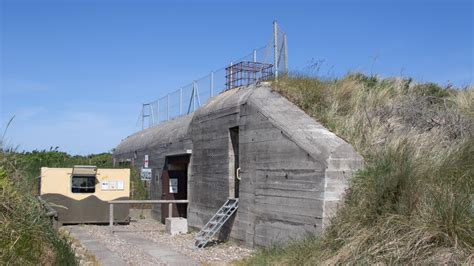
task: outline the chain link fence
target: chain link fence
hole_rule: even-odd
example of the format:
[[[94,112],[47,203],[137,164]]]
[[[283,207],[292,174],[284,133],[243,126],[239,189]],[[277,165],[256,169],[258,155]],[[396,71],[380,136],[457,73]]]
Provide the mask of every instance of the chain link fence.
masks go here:
[[[168,94],[156,100],[142,105],[141,117],[142,129],[160,124],[159,123],[192,113],[208,100],[226,89],[226,68],[240,62],[258,62],[272,65],[273,77],[277,77],[288,72],[287,44],[286,35],[281,29],[275,21],[274,23],[273,36],[265,46],[255,49],[248,54],[227,64],[227,65],[219,69],[212,71],[208,74],[187,84]]]

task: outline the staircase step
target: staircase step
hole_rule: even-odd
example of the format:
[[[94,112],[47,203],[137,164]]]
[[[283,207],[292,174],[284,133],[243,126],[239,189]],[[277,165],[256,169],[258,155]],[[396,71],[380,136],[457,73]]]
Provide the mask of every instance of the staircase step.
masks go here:
[[[224,204],[217,212],[202,229],[195,238],[196,241],[194,245],[198,248],[202,248],[206,246],[212,238],[222,227],[229,218],[236,211],[238,207],[238,199],[228,199]]]

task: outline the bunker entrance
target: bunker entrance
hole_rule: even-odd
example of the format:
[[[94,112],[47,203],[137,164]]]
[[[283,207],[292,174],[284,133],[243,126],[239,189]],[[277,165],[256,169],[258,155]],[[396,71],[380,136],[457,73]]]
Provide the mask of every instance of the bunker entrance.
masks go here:
[[[229,179],[229,198],[239,198],[240,177],[239,148],[239,127],[234,127],[229,129],[230,146],[229,155],[229,171],[231,171]]]
[[[187,177],[188,173],[187,171],[190,158],[190,155],[180,155],[176,156],[170,156],[166,157],[165,167],[162,173],[161,179],[162,183],[162,200],[187,200]],[[172,217],[180,217],[187,218],[187,204],[175,204],[175,203],[171,205],[172,207]],[[165,224],[165,220],[168,216],[169,212],[168,208],[169,208],[168,204],[161,204],[161,222]]]

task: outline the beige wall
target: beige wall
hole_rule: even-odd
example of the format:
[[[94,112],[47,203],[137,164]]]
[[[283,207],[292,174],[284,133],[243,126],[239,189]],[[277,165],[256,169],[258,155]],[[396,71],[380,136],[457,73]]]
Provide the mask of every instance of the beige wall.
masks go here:
[[[72,168],[53,168],[41,167],[41,182],[40,193],[41,195],[50,194],[60,194],[76,200],[81,200],[89,196],[94,195],[100,199],[106,201],[122,197],[129,197],[130,193],[130,169],[97,169],[97,178],[98,181],[95,186],[95,193],[71,193],[71,178]],[[123,181],[124,185],[123,190],[102,190],[101,185],[102,181]]]

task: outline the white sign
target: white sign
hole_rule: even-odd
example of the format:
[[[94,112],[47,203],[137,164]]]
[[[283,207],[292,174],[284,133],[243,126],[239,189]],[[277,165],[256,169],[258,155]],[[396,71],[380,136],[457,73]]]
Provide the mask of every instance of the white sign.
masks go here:
[[[101,190],[104,191],[125,190],[124,189],[124,181],[113,180],[110,180],[106,181],[102,181],[101,184]]]
[[[124,190],[124,181],[117,181],[117,190]]]
[[[108,181],[102,181],[101,184],[101,189],[104,190],[108,190],[109,188],[109,186]]]
[[[178,179],[176,178],[170,178],[169,181],[169,193],[174,193],[174,194],[178,193]]]
[[[141,171],[141,179],[142,181],[151,180],[152,178],[152,169],[150,168],[142,168]]]
[[[149,159],[148,155],[144,155],[144,168],[148,168],[149,164]]]
[[[109,190],[116,190],[117,188],[116,183],[118,182],[116,181],[109,181]]]

